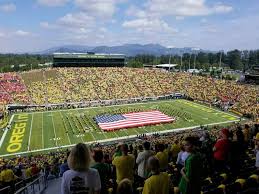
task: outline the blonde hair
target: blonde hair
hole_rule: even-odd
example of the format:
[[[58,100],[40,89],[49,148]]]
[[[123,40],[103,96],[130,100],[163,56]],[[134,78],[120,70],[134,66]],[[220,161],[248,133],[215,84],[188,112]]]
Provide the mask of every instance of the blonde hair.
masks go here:
[[[117,194],[133,194],[132,182],[128,179],[126,178],[122,180],[121,181],[118,185],[117,190]]]
[[[68,164],[69,168],[74,170],[77,171],[85,171],[89,169],[90,161],[90,153],[89,149],[87,145],[83,143],[78,143],[77,145],[73,147],[69,155],[68,160]]]

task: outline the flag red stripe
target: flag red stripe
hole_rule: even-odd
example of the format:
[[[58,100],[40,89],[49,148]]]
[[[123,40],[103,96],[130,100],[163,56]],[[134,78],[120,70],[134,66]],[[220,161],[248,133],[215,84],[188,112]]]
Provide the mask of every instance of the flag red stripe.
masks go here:
[[[117,121],[113,122],[101,123],[98,124],[101,129],[106,130],[113,130],[125,128],[137,127],[141,126],[158,124],[163,123],[173,122],[175,119],[164,114],[159,111],[149,111],[147,112],[128,113],[123,115],[127,118],[124,120]]]
[[[139,114],[137,115],[126,115],[128,116],[122,115],[124,116],[128,119],[124,120],[121,120],[113,122],[103,123],[99,123],[99,125],[106,126],[117,125],[125,123],[138,122],[149,120],[155,120],[159,119],[161,120],[168,119],[172,119],[172,118],[160,113],[161,114],[150,114],[149,112],[149,115],[145,114],[147,115],[140,116]]]

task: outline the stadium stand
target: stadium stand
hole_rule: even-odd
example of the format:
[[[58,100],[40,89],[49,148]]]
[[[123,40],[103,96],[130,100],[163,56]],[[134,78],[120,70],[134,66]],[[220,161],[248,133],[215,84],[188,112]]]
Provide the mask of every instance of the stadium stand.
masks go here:
[[[185,73],[174,73],[170,74],[159,70],[147,69],[113,68],[61,68],[57,69],[39,70],[21,74],[27,89],[27,96],[31,96],[32,103],[39,104],[53,103],[76,102],[92,100],[125,99],[139,97],[149,97],[170,94],[176,92],[180,92],[187,95],[189,98],[212,104],[215,103],[225,106],[231,106],[232,110],[244,114],[258,116],[259,112],[259,106],[257,102],[258,87],[250,85],[241,85],[232,81],[220,80],[207,77],[203,77]],[[7,94],[3,94],[2,98],[6,98],[6,102],[16,101]]]

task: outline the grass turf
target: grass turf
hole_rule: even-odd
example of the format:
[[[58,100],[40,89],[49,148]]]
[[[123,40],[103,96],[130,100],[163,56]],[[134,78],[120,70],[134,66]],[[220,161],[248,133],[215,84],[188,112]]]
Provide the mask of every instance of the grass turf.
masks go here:
[[[22,113],[14,114],[11,120],[11,129],[5,132],[2,137],[2,144],[0,148],[0,156],[5,156],[19,154],[24,154],[36,151],[41,151],[54,149],[75,144],[79,142],[85,142],[92,143],[97,141],[117,139],[121,137],[127,137],[140,134],[154,132],[159,132],[163,131],[202,125],[206,125],[216,123],[225,123],[239,121],[239,117],[232,114],[220,111],[216,109],[192,102],[184,100],[172,100],[168,101],[159,101],[126,105],[109,106],[89,108],[79,109],[60,110],[40,112]],[[94,116],[105,113],[124,113],[134,111],[154,110],[155,108],[170,116],[174,116],[178,119],[173,123],[126,129],[112,132],[104,132],[98,128],[93,119]],[[18,137],[14,137],[14,133],[18,133]],[[25,131],[18,127],[24,126]],[[20,142],[20,146],[16,145],[16,142]]]

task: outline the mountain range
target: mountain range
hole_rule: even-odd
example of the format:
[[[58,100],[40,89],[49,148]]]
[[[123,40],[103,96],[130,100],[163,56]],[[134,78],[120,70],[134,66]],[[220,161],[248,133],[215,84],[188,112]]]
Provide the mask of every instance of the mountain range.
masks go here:
[[[123,44],[125,45],[117,46],[100,46],[94,47],[90,46],[72,45],[67,45],[58,47],[54,47],[46,50],[34,53],[32,54],[36,54],[49,55],[55,53],[62,53],[66,52],[73,53],[82,53],[89,52],[100,53],[119,54],[123,54],[127,56],[134,56],[140,54],[149,54],[158,56],[163,55],[173,54],[174,55],[181,55],[184,53],[195,53],[203,51],[204,52],[210,52],[197,48],[190,47],[178,48],[168,48],[163,46],[159,44],[147,44],[143,45],[139,44]]]

